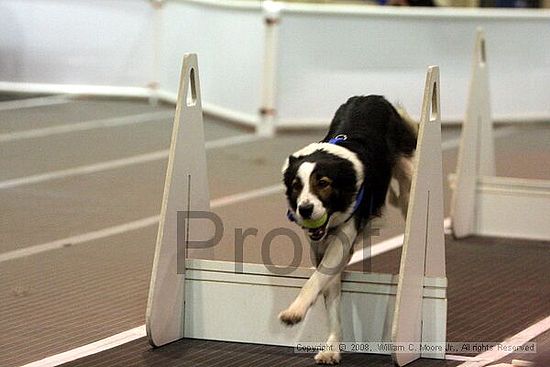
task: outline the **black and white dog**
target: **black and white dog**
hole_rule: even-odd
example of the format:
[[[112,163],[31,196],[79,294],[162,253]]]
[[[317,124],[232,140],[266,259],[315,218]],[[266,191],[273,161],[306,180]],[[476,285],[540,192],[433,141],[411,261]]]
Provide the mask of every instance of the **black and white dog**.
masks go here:
[[[416,146],[416,126],[383,97],[371,95],[352,97],[338,109],[331,123],[328,134],[320,143],[313,143],[294,153],[287,159],[282,169],[289,207],[288,217],[304,228],[311,242],[317,267],[315,272],[302,288],[298,296],[290,306],[279,314],[279,320],[288,325],[294,325],[302,320],[319,295],[323,294],[329,322],[329,334],[326,345],[333,349],[319,352],[315,357],[316,362],[322,364],[337,364],[340,360],[338,345],[342,338],[340,319],[340,307],[341,273],[350,259],[355,241],[373,218],[380,216],[389,190],[390,203],[401,208],[402,214],[406,216],[413,166],[413,158]],[[399,184],[399,194],[391,188],[390,183],[393,176]]]

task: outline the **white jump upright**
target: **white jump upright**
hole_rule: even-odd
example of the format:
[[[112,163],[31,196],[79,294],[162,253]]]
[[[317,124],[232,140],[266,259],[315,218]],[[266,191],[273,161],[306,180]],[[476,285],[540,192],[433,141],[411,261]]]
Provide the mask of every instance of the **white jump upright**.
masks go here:
[[[490,109],[489,78],[487,62],[487,47],[483,31],[478,28],[473,61],[467,112],[463,126],[456,173],[451,179],[451,186],[454,190],[452,199],[451,214],[453,234],[457,239],[472,235],[481,235],[505,237],[514,237],[544,240],[550,240],[550,226],[548,226],[548,213],[550,213],[550,181],[501,177],[495,177],[495,167],[493,126]]]
[[[439,67],[431,66],[427,72],[415,161],[415,165],[402,252],[392,332],[392,340],[396,343],[423,342],[442,343],[444,351],[445,338],[440,337],[446,333],[446,301],[442,300],[436,304],[422,297],[424,288],[433,284],[442,287],[446,286],[445,247],[444,232],[442,159],[441,138],[440,98]],[[393,353],[394,362],[401,366],[420,358],[421,351]],[[444,353],[424,356],[443,358]],[[439,327],[438,333],[433,331]]]
[[[160,218],[146,316],[147,334],[152,345],[160,346],[184,337],[184,299],[185,267],[181,265],[185,260],[185,249],[178,250],[178,212],[209,211],[210,205],[206,165],[206,157],[197,56],[193,54],[186,54],[183,59],[178,98],[175,115]],[[179,229],[184,241],[209,239],[210,227],[187,219],[186,226],[180,225]],[[178,261],[180,265],[178,275]]]
[[[177,251],[177,210],[208,210],[208,195],[200,103],[200,95],[196,57],[188,55],[184,58],[179,97],[169,161],[147,313],[147,330],[151,344],[160,346],[183,337],[276,345],[293,346],[306,342],[314,342],[324,346],[327,330],[323,302],[317,302],[310,310],[304,321],[292,328],[282,325],[277,316],[294,298],[314,269],[290,267],[290,271],[279,272],[262,264],[241,264],[237,267],[231,262],[186,258],[183,271],[177,274],[176,257],[185,251]],[[446,342],[446,285],[444,258],[439,105],[439,83],[437,66],[428,70],[423,119],[421,123],[416,165],[418,170],[414,178],[400,275],[372,273],[344,272],[342,287],[342,321],[344,333],[343,340],[350,342],[392,342],[392,328],[395,340],[410,342]],[[187,238],[209,239],[213,237],[211,227],[189,225]],[[396,363],[402,365],[420,356],[408,353],[394,352]],[[443,353],[421,355],[439,358],[443,358]],[[391,354],[391,348],[379,353]],[[194,103],[189,103],[189,95]]]
[[[472,76],[470,82],[465,119],[462,129],[461,144],[465,149],[459,149],[457,165],[457,179],[459,183],[454,192],[452,199],[451,215],[453,219],[453,233],[456,238],[461,238],[475,233],[475,218],[472,214],[476,205],[476,194],[477,176],[495,176],[494,149],[490,103],[489,77],[486,53],[486,44],[484,31],[478,27],[475,43],[472,66]]]

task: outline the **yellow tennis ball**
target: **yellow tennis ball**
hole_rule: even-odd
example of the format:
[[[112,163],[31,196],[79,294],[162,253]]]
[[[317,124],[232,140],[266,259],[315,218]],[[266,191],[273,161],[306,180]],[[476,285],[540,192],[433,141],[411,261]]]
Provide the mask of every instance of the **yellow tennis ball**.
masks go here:
[[[313,229],[318,228],[325,224],[326,220],[327,222],[328,216],[326,212],[325,212],[323,216],[317,219],[304,219],[302,224],[304,228]]]

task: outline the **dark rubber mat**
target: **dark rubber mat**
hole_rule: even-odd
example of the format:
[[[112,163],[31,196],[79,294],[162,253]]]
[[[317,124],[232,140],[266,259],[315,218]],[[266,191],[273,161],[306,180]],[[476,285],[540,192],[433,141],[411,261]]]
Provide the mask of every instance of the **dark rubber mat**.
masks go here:
[[[550,314],[550,242],[473,237],[462,241],[454,241],[449,238],[447,243],[448,289],[448,341],[490,341],[499,342],[521,331]]]
[[[0,133],[14,132],[80,122],[126,116],[130,116],[136,114],[170,109],[163,107],[152,107],[148,104],[137,101],[108,101],[71,99],[68,103],[9,110],[0,112],[0,120],[2,123],[0,126]]]
[[[156,225],[143,229],[129,232],[119,236],[92,241],[86,246],[72,246],[69,242],[66,247],[42,254],[0,263],[0,324],[3,331],[0,335],[0,367],[15,367],[78,347],[138,326],[145,322],[145,306],[152,262],[152,251],[143,251],[143,243],[151,250],[156,236]]]
[[[0,367],[13,367],[84,345],[143,324],[155,237],[155,225],[78,245],[68,243],[65,248],[0,263],[0,346]],[[158,214],[166,159],[134,166],[9,189],[0,191],[0,249],[2,253],[93,231]],[[449,340],[500,340],[526,327],[544,316],[543,298],[549,295],[547,283],[548,254],[539,249],[512,243],[502,246],[474,239],[447,245],[449,276]],[[5,143],[0,146],[0,179],[5,180],[142,154],[168,148],[170,133],[170,119],[139,125],[55,136]],[[323,136],[322,130],[311,133],[297,132],[282,134],[273,139],[252,142],[208,151],[211,199],[279,183],[281,162],[290,152]],[[2,111],[5,132],[172,109],[130,101],[109,101],[81,99],[65,104],[30,108],[19,111]],[[498,139],[496,145],[499,174],[519,174],[526,177],[549,178],[536,162],[548,162],[546,144],[550,130],[527,131],[523,136]],[[253,366],[255,357],[265,365],[276,365],[267,360],[286,365],[312,365],[311,355],[298,355],[287,349],[238,345],[241,353],[234,357],[219,351],[213,342],[184,341],[182,345],[206,357],[202,365],[210,365],[205,349],[211,349],[221,356],[218,365],[245,365],[238,358]],[[281,193],[247,203],[218,209],[237,225],[264,227],[280,220],[286,224],[284,202]],[[180,344],[152,351],[144,341],[128,344],[135,349],[127,354],[125,346],[118,348],[113,360],[121,365],[137,356],[143,359],[143,365],[187,365],[177,359]],[[208,117],[204,119],[206,140],[214,140],[250,132]],[[398,272],[399,252],[395,251],[376,258],[368,266],[374,271]],[[401,218],[390,213],[385,229],[391,236],[402,232]],[[445,175],[456,167],[456,149],[444,152]],[[362,365],[388,365],[389,357],[369,356]],[[109,353],[103,365],[114,365]],[[229,352],[235,344],[221,343]],[[345,359],[354,366],[356,356]],[[509,149],[512,153],[504,160],[500,159]],[[446,186],[446,206],[451,197]],[[285,260],[274,255],[274,262]],[[157,363],[156,356],[166,358]],[[266,352],[269,358],[261,359]]]
[[[548,315],[550,295],[550,283],[547,270],[550,266],[550,242],[474,237],[458,241],[446,236],[448,281],[448,342],[499,342],[521,331]],[[158,349],[151,349],[144,338],[63,366],[273,366],[314,366],[311,355],[295,354],[291,348],[208,341],[183,340]],[[386,356],[355,354],[346,354],[343,366],[393,366],[390,358]],[[400,254],[398,250],[378,256],[371,265],[376,271],[397,272]],[[533,360],[544,358],[550,346],[550,336],[545,335],[540,338],[539,353],[522,358]],[[414,367],[433,366],[457,366],[459,362],[422,359],[410,365]]]
[[[119,347],[62,365],[64,367],[145,367],[151,366],[174,367],[277,367],[281,366],[296,367],[316,366],[311,354],[294,353],[292,348],[222,342],[185,339],[160,348],[154,349],[149,346],[146,339],[142,338]],[[391,357],[380,355],[352,354],[344,354],[341,366],[346,367],[394,367]],[[460,362],[452,361],[421,359],[409,365],[411,367],[451,367],[458,366]]]
[[[500,342],[544,318],[550,314],[550,242],[481,237],[472,237],[458,241],[446,235],[446,256],[448,284],[448,317],[447,340],[457,342],[467,341],[492,342]],[[363,267],[378,272],[387,272],[397,274],[399,269],[400,249],[377,256]]]

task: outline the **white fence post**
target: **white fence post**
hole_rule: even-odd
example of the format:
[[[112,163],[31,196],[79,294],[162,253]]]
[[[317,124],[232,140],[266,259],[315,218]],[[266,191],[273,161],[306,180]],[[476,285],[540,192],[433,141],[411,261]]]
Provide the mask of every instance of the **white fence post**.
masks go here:
[[[261,96],[260,119],[260,123],[256,130],[259,135],[266,136],[273,136],[275,132],[276,114],[276,89],[277,67],[278,43],[278,37],[281,5],[271,1],[263,1],[262,6],[265,23],[265,33],[264,50],[262,82],[261,90],[262,94]]]

